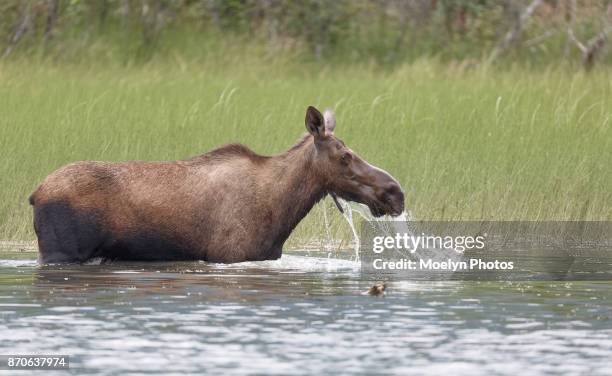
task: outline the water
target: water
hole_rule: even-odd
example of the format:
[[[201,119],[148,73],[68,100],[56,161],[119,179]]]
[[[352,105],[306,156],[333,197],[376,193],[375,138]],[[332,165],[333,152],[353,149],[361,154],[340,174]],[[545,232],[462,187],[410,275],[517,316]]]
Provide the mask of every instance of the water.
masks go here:
[[[404,211],[396,217],[384,216],[377,218],[373,216],[366,205],[356,203],[337,198],[338,203],[342,208],[342,216],[349,227],[353,236],[354,260],[360,261],[361,238],[357,229],[361,220],[361,225],[369,225],[374,232],[379,235],[392,236],[399,234],[415,235],[413,230],[409,228],[408,223],[411,219],[411,214]],[[430,258],[434,261],[445,261],[451,259],[456,262],[463,260],[463,255],[454,250],[440,249],[436,249],[428,251],[426,258]],[[403,256],[408,259],[418,260],[420,258],[425,258],[425,254],[419,248],[413,252],[404,252]],[[324,224],[327,231],[327,244],[332,245],[330,235],[326,209],[323,205],[324,215]]]
[[[71,354],[71,374],[121,375],[154,374],[164,375],[203,374],[432,374],[610,374],[609,365],[612,358],[612,283],[608,282],[390,282],[384,299],[361,294],[374,282],[362,279],[358,265],[348,252],[346,259],[326,258],[326,252],[288,252],[278,261],[226,265],[215,265],[198,262],[149,264],[131,263],[55,267],[38,267],[30,254],[23,260],[8,260],[9,253],[0,253],[0,354]],[[67,373],[45,371],[45,375]]]
[[[360,238],[357,228],[359,219],[370,222],[376,228],[377,232],[382,234],[403,233],[412,234],[406,224],[410,219],[410,214],[404,211],[398,216],[394,218],[389,216],[385,216],[377,218],[373,216],[366,205],[347,201],[337,196],[336,200],[342,209],[342,216],[349,227],[353,238],[353,248],[355,253],[354,260],[359,262]],[[332,244],[331,234],[329,232],[327,209],[323,204],[324,221],[325,229],[327,230],[326,237],[328,244]]]

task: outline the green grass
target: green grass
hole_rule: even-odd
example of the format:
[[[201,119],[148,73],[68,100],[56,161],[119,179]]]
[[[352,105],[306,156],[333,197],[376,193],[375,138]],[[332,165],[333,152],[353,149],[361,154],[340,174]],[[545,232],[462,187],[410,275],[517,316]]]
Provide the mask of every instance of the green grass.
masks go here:
[[[34,239],[27,197],[40,180],[59,166],[77,160],[183,159],[228,142],[243,142],[262,154],[279,153],[291,146],[304,131],[304,115],[307,105],[335,107],[339,124],[335,133],[366,160],[391,172],[401,183],[406,193],[406,205],[415,219],[560,220],[612,220],[612,81],[608,70],[596,71],[589,75],[570,73],[561,68],[535,72],[517,68],[499,71],[483,67],[464,70],[422,60],[389,72],[363,66],[318,68],[312,65],[227,57],[222,63],[153,63],[137,67],[36,64],[16,61],[0,63],[0,239],[29,240]],[[298,228],[291,240],[293,244],[325,234],[320,206]],[[339,215],[327,201],[329,220],[342,227]]]

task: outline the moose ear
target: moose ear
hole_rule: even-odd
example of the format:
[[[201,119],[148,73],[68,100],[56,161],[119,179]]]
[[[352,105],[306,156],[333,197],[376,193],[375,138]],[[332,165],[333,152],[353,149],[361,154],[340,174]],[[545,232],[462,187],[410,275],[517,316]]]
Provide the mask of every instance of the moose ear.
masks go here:
[[[324,113],[325,126],[327,131],[332,132],[333,132],[336,126],[336,120],[335,115],[332,109],[328,108],[327,108]]]
[[[325,121],[323,116],[314,106],[309,106],[306,113],[305,124],[307,129],[309,133],[315,137],[315,138],[325,136]]]

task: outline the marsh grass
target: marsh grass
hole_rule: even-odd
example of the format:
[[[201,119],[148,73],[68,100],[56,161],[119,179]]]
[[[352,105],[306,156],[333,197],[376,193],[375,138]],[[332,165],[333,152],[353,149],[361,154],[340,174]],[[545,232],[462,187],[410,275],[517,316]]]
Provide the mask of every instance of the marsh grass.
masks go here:
[[[602,69],[589,75],[570,73],[561,68],[535,72],[517,68],[500,71],[484,67],[467,69],[424,60],[386,72],[365,66],[319,68],[305,64],[229,58],[221,63],[190,63],[177,59],[175,63],[152,63],[142,66],[25,64],[17,61],[0,64],[0,240],[29,240],[34,238],[27,196],[46,175],[62,165],[75,160],[162,160],[187,158],[228,142],[243,142],[261,154],[278,154],[292,145],[304,131],[304,112],[308,105],[335,107],[338,120],[337,135],[365,159],[397,176],[406,192],[406,204],[414,219],[451,220],[612,220],[612,85],[609,72]],[[323,238],[323,216],[320,205],[298,228],[290,240],[293,245]],[[331,201],[326,201],[333,233],[349,234]]]

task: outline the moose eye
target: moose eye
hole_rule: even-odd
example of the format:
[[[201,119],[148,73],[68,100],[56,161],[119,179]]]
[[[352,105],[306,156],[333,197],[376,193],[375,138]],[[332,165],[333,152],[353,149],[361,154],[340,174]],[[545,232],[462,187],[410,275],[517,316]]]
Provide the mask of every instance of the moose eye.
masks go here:
[[[351,154],[347,152],[346,152],[344,153],[343,153],[340,159],[342,164],[347,165],[349,164],[352,158]]]

